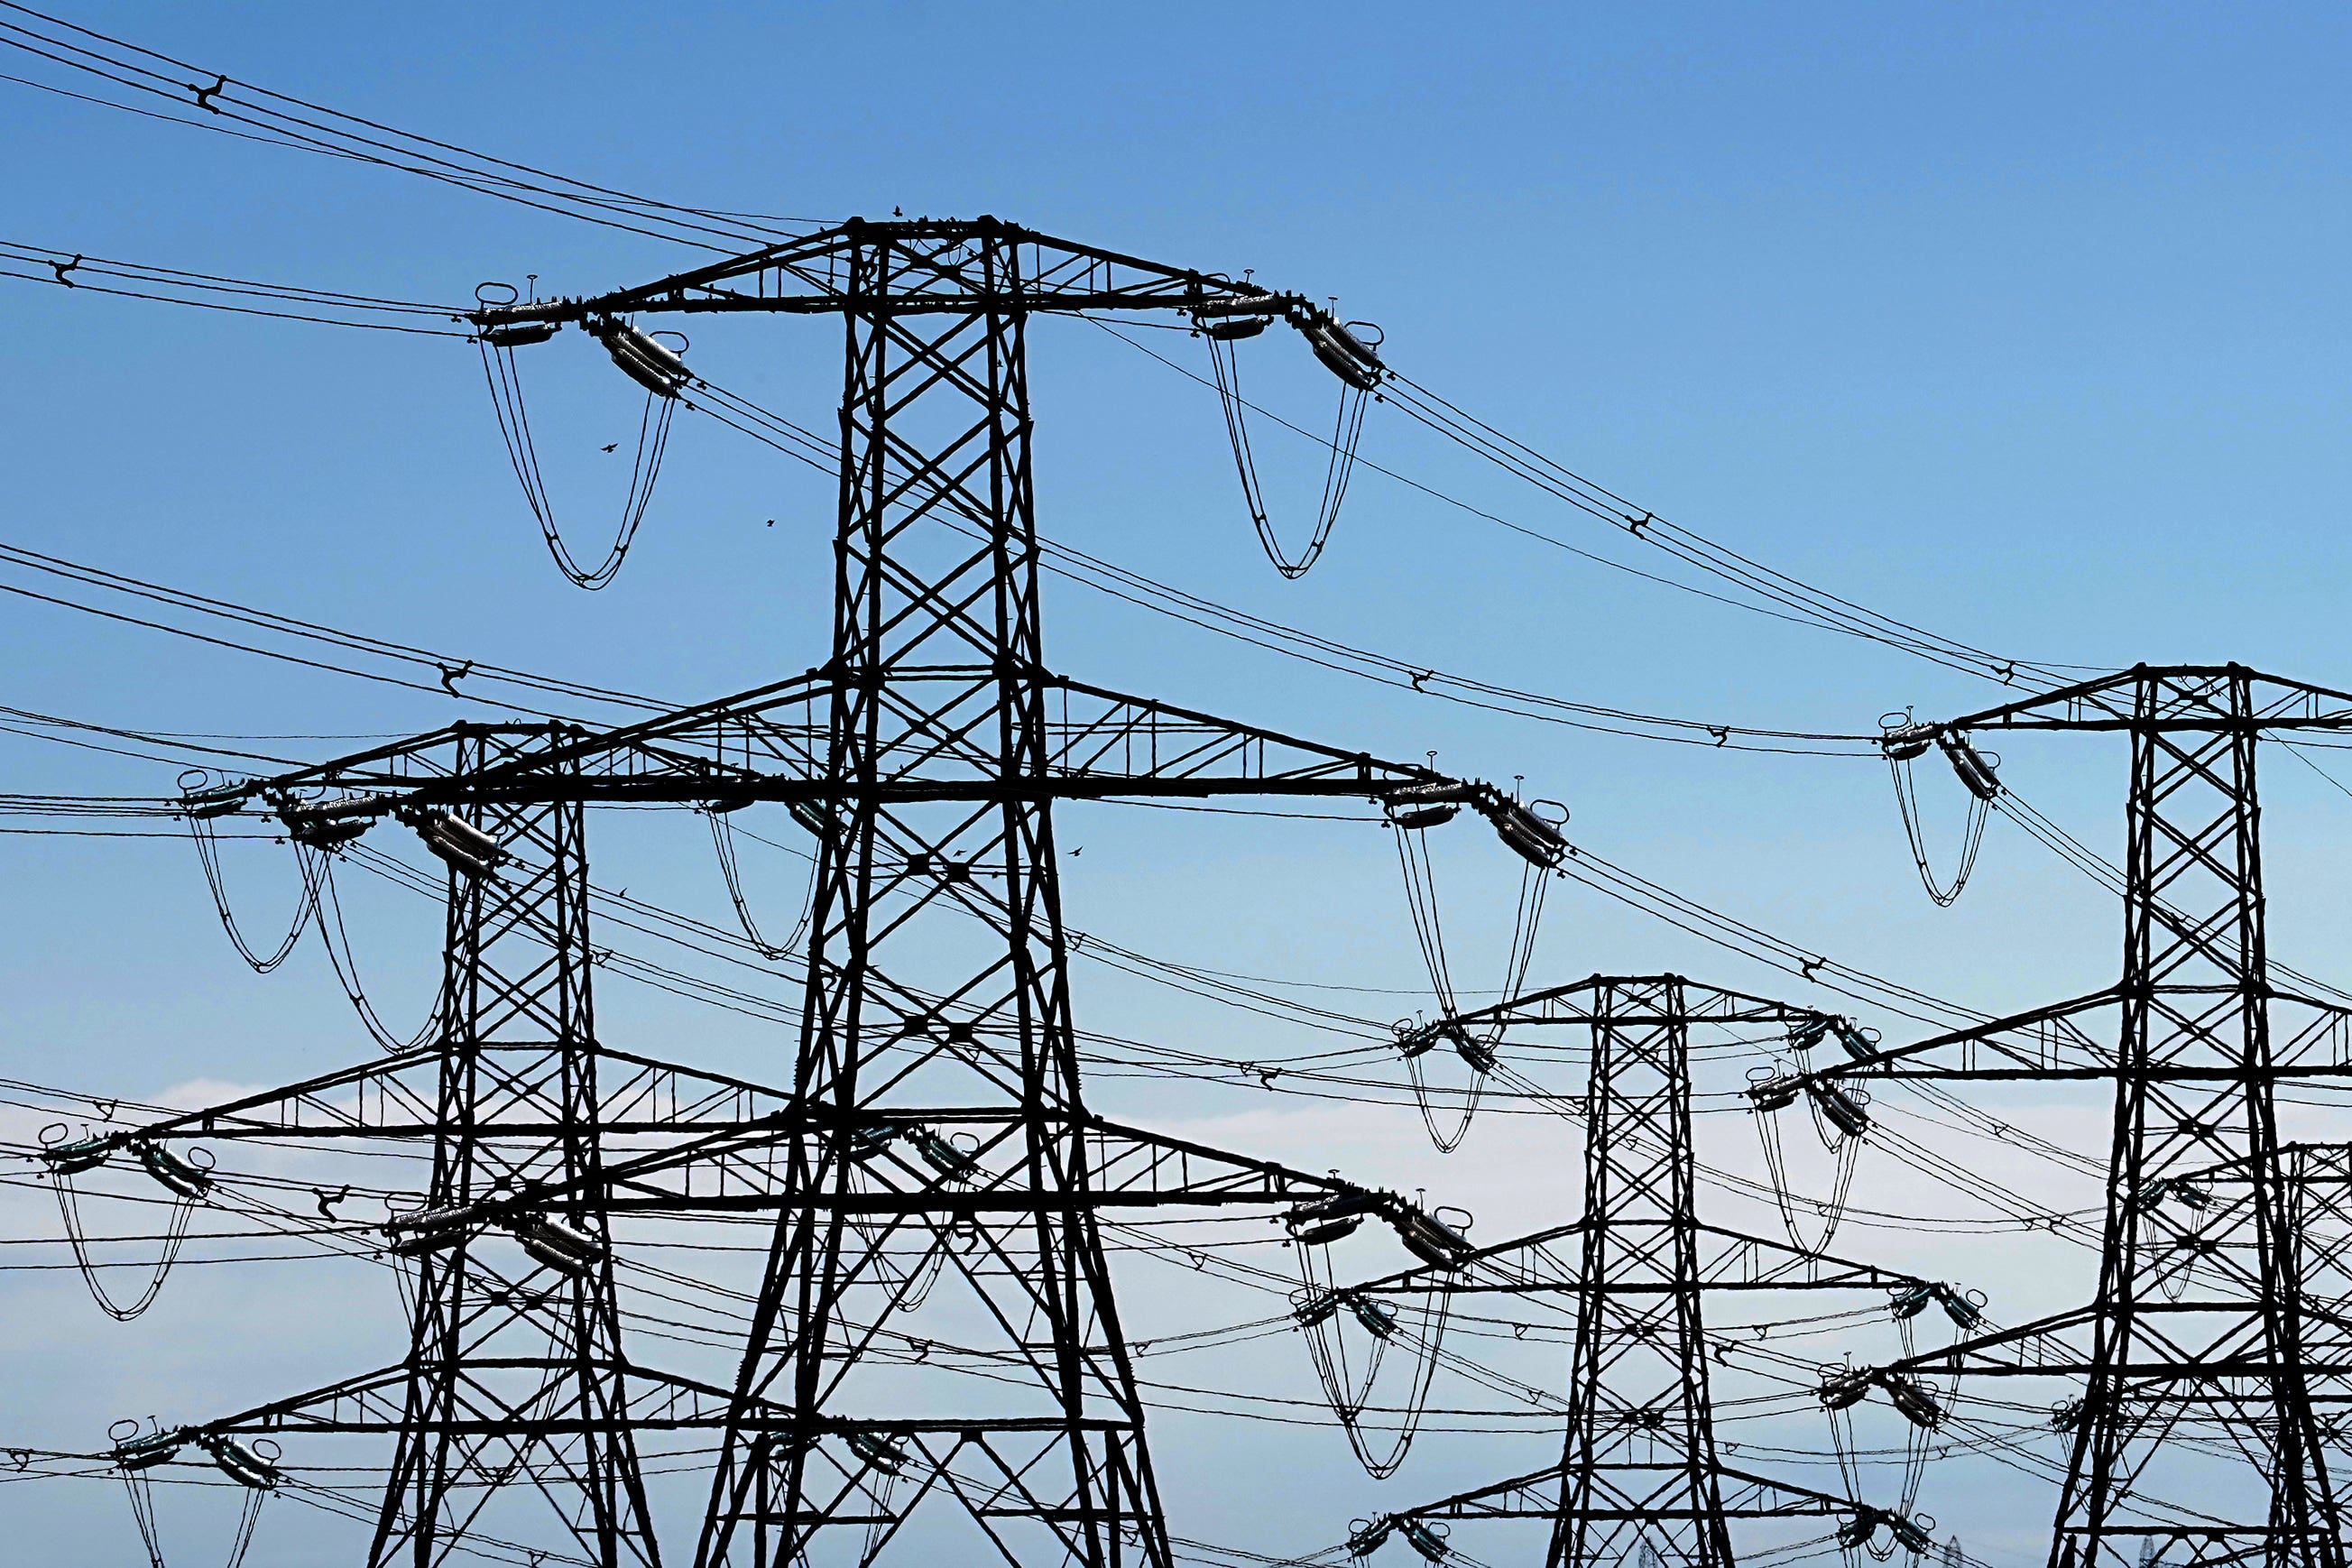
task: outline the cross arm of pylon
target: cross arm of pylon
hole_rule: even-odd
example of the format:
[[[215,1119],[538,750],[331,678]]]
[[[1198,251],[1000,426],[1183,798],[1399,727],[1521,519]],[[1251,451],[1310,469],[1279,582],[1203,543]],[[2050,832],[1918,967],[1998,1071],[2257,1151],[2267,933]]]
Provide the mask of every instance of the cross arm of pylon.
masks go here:
[[[706,1430],[725,1427],[730,1416],[769,1430],[789,1430],[795,1426],[790,1413],[755,1399],[740,1408],[734,1392],[718,1385],[631,1363],[591,1369],[626,1379],[629,1395],[625,1407],[603,1415],[583,1415],[561,1404],[533,1417],[534,1432],[550,1436],[621,1431]],[[404,1394],[415,1373],[404,1364],[362,1373],[205,1422],[194,1430],[247,1435],[301,1433],[398,1433],[403,1427]],[[460,1389],[473,1389],[485,1402],[477,1409],[464,1410],[438,1426],[453,1436],[492,1436],[510,1428],[517,1414],[470,1379],[458,1380]],[[581,1363],[572,1358],[474,1357],[466,1362],[472,1373],[543,1373],[551,1384],[580,1376]]]
[[[2204,694],[2217,684],[2241,680],[2250,688],[2254,729],[2327,731],[2352,729],[2352,693],[2263,673],[2236,664],[2154,667],[2140,665],[1937,723],[1912,727],[1910,733],[1922,736],[1981,729],[2077,731],[2152,727],[2183,731],[2234,730],[2250,722]],[[2168,705],[2155,712],[2139,712],[2143,689],[2151,684],[2170,694]]]
[[[1711,1507],[1703,1514],[1647,1500],[1617,1507],[1596,1496],[1585,1517],[1596,1520],[1706,1520],[1717,1518],[1769,1519],[1845,1516],[1881,1520],[1892,1515],[1856,1500],[1717,1463],[1711,1468],[1719,1480],[1732,1484],[1723,1494],[1719,1511]],[[1561,1511],[1560,1489],[1565,1467],[1557,1465],[1397,1511],[1387,1518],[1398,1524],[1413,1520],[1556,1519]]]
[[[438,1119],[430,1086],[407,1083],[406,1075],[433,1068],[441,1056],[437,1047],[416,1047],[167,1117],[111,1135],[121,1144],[162,1139],[325,1138],[429,1133]]]
[[[902,692],[933,685],[945,693],[935,715],[910,707],[895,714],[910,747],[919,741],[934,763],[971,762],[973,777],[913,775],[847,784],[830,782],[814,747],[791,755],[782,738],[821,735],[811,707],[832,691],[831,682],[812,676],[578,740],[519,763],[416,786],[415,800],[427,805],[553,790],[585,801],[703,802],[714,796],[826,805],[846,788],[877,802],[1253,795],[1374,797],[1417,786],[1460,786],[1475,805],[1503,798],[1491,785],[1464,783],[1423,765],[1393,762],[1055,676],[1037,677],[1049,697],[1039,772],[999,778],[990,742],[950,716],[965,691],[994,682],[993,673],[974,668],[943,668],[898,676]],[[744,727],[758,721],[771,725],[770,756],[745,761]]]
[[[1352,1291],[1396,1294],[1572,1294],[1588,1288],[1579,1279],[1577,1260],[1559,1254],[1558,1247],[1582,1238],[1587,1222],[1580,1221],[1496,1243],[1469,1253],[1454,1267],[1417,1267],[1352,1286]],[[1700,1268],[1699,1287],[1711,1291],[1836,1289],[1906,1290],[1932,1289],[1932,1281],[1826,1253],[1809,1253],[1788,1243],[1700,1223],[1694,1226],[1698,1237],[1714,1247]],[[1603,1294],[1672,1295],[1678,1288],[1669,1279],[1635,1278],[1599,1284]],[[1655,1231],[1663,1244],[1670,1221],[1617,1221],[1612,1228],[1620,1233]]]
[[[160,1140],[426,1139],[449,1130],[440,1115],[431,1082],[410,1083],[410,1076],[436,1072],[444,1049],[436,1043],[340,1068],[281,1087],[261,1090],[108,1135],[117,1147]],[[707,1136],[768,1128],[776,1110],[792,1100],[787,1091],[632,1052],[600,1047],[599,1131],[609,1137],[697,1132]],[[520,1115],[467,1124],[482,1137],[544,1138],[562,1130],[561,1119],[533,1120],[527,1107]],[[511,1047],[517,1054],[543,1055],[542,1047]]]
[[[486,307],[468,319],[484,330],[532,322],[581,323],[638,313],[830,313],[851,310],[886,287],[893,311],[1152,311],[1268,302],[1265,314],[1318,310],[1299,294],[1276,295],[1260,286],[1063,239],[983,215],[978,218],[851,220],[793,239],[622,289],[592,296]]]
[[[709,1131],[663,1150],[606,1163],[599,1172],[566,1182],[531,1184],[477,1205],[468,1218],[486,1225],[592,1194],[613,1213],[770,1212],[790,1205],[877,1215],[929,1212],[945,1207],[973,1214],[1103,1211],[1132,1208],[1293,1205],[1292,1230],[1379,1218],[1434,1268],[1469,1252],[1468,1243],[1424,1209],[1396,1194],[1086,1115],[1076,1120],[1087,1163],[1085,1184],[1041,1194],[1017,1168],[992,1172],[988,1156],[1026,1123],[1017,1109],[864,1110],[852,1126],[833,1108],[787,1100],[766,1113]],[[833,1130],[867,1179],[792,1197],[776,1153],[793,1136]],[[943,1141],[943,1129],[971,1135],[969,1153]]]
[[[2076,1023],[2077,1018],[2123,1002],[2121,992],[2111,988],[1885,1049],[1848,1047],[1849,1060],[1749,1087],[1748,1094],[1759,1102],[1809,1086],[1881,1079],[1913,1081],[2085,1080],[2111,1079],[2116,1073],[2116,1050]],[[2237,1064],[2168,1064],[2167,1077],[2184,1082],[2238,1082],[2266,1075],[2277,1079],[2352,1078],[2352,1061],[2313,1060],[2314,1040],[2305,1038],[2295,1049],[2277,1051],[2267,1070]],[[2346,1016],[2352,1010],[2270,986],[2263,993],[2270,1000],[2295,1003],[2330,1017]]]
[[[1696,983],[1678,975],[1621,976],[1596,973],[1583,980],[1529,993],[1456,1016],[1462,1025],[1588,1025],[1603,1022],[1629,1026],[1665,1026],[1675,1023],[1801,1026],[1826,1017],[1817,1010]],[[1684,1005],[1671,1014],[1663,1007],[1627,1004],[1627,991],[1668,983],[1680,985]]]
[[[1906,1079],[2099,1079],[2112,1075],[2115,1052],[2074,1022],[2079,1016],[2116,1005],[2121,998],[2112,987],[2087,994],[1883,1049],[1872,1048],[1861,1036],[1844,1042],[1849,1059],[1780,1080],[1780,1085],[1797,1087],[1885,1078]],[[1751,1099],[1769,1099],[1774,1086],[1759,1083],[1749,1089]]]

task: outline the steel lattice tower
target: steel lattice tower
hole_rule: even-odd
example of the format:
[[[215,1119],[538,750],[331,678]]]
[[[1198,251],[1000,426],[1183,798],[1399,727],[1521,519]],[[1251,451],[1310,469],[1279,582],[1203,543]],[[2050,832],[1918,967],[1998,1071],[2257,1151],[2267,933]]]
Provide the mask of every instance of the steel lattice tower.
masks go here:
[[[439,1564],[519,1477],[545,1497],[573,1545],[600,1568],[658,1564],[630,1415],[632,1372],[623,1352],[606,1218],[597,1200],[605,1116],[593,1011],[583,812],[577,799],[486,803],[467,817],[419,818],[424,832],[471,858],[448,869],[443,979],[434,1038],[417,1049],[145,1126],[124,1140],[135,1149],[200,1139],[345,1142],[353,1138],[430,1141],[432,1173],[419,1206],[388,1226],[392,1253],[414,1262],[409,1350],[398,1364],[205,1424],[208,1434],[394,1433],[397,1443],[366,1560],[372,1568]],[[467,773],[541,756],[565,736],[561,726],[460,726],[373,754],[377,764],[434,757],[430,772]],[[323,813],[272,792],[297,843],[337,845],[366,826],[351,797]],[[491,1229],[465,1222],[490,1196],[542,1186],[570,1194]]]
[[[1866,1504],[1723,1465],[1716,1448],[1704,1300],[1709,1292],[1835,1289],[1933,1291],[1929,1281],[1708,1225],[1697,1213],[1691,1115],[1690,1032],[1695,1024],[1825,1032],[1834,1021],[1815,1012],[1664,975],[1594,978],[1513,999],[1460,1017],[1464,1028],[1575,1026],[1587,1030],[1591,1051],[1584,1127],[1584,1199],[1578,1222],[1479,1248],[1454,1269],[1417,1269],[1355,1288],[1360,1290],[1570,1296],[1575,1323],[1564,1453],[1559,1466],[1394,1514],[1392,1521],[1532,1518],[1551,1521],[1549,1568],[1633,1562],[1644,1547],[1666,1568],[1733,1568],[1728,1520],[1827,1516],[1866,1522],[1895,1518]],[[1556,1256],[1570,1242],[1579,1248],[1576,1270],[1563,1278]]]
[[[1035,312],[1162,311],[1291,321],[1342,378],[1368,387],[1378,360],[1305,300],[1069,243],[985,219],[850,224],[602,299],[494,308],[475,318],[487,334],[572,321],[599,333],[631,374],[687,395],[684,367],[661,370],[626,317],[681,310],[839,315],[846,327],[833,647],[825,664],[780,696],[822,714],[804,797],[823,814],[803,1018],[791,1088],[809,1121],[792,1133],[772,1256],[753,1322],[697,1561],[704,1565],[793,1563],[841,1527],[860,1532],[856,1558],[954,1551],[1015,1563],[1168,1563],[1170,1552],[1094,1208],[1109,1194],[1079,1084],[1052,813],[1055,799],[1247,793],[1378,795],[1440,777],[1085,687],[1048,673],[1040,625],[1025,334]],[[874,1266],[881,1241],[903,1234],[941,1265],[966,1312],[1014,1358],[984,1409],[969,1381],[941,1386],[953,1416],[911,1414],[908,1392],[872,1376],[860,1347],[909,1319],[918,1291]],[[1486,787],[1454,786],[1499,825],[1513,817],[1532,858],[1558,853],[1558,835]],[[923,1504],[965,1527],[959,1545],[903,1534]],[[877,1141],[895,1138],[930,1165],[877,1163]]]
[[[625,1439],[651,1396],[662,1429],[710,1431],[719,1451],[697,1561],[770,1567],[847,1549],[859,1562],[941,1550],[905,1524],[923,1508],[968,1530],[962,1551],[1013,1563],[1167,1563],[1171,1559],[1096,1215],[1101,1209],[1345,1201],[1351,1213],[1380,1215],[1424,1258],[1458,1258],[1468,1243],[1403,1199],[1103,1121],[1082,1104],[1051,819],[1054,799],[1292,795],[1469,804],[1528,859],[1549,865],[1564,848],[1555,829],[1494,788],[1071,681],[1042,665],[1024,332],[1034,311],[1162,310],[1292,321],[1342,378],[1367,385],[1378,362],[1307,303],[982,221],[859,223],[617,295],[484,310],[483,333],[586,325],[635,379],[675,397],[693,384],[625,315],[658,310],[841,314],[847,327],[834,653],[808,675],[602,732],[575,731],[512,754],[436,755],[463,727],[190,801],[205,816],[267,798],[297,838],[331,851],[390,815],[463,868],[450,973],[466,1029],[435,1089],[395,1090],[424,1056],[348,1070],[143,1130],[135,1138],[395,1134],[436,1140],[433,1204],[391,1227],[396,1248],[430,1257],[415,1354],[401,1367],[211,1424],[204,1431],[379,1431],[402,1436],[383,1550],[451,1531],[403,1507],[433,1508],[503,1454],[544,1490],[589,1489],[600,1563],[651,1549]],[[577,814],[582,804],[691,805],[720,814],[760,800],[784,803],[818,841],[803,1016],[790,1090],[775,1091],[594,1047],[588,1036]],[[733,1390],[647,1371],[616,1351],[606,1223],[616,1213],[775,1212],[774,1241]],[[980,1383],[919,1364],[877,1375],[869,1346],[908,1329],[947,1289],[1010,1375]],[[579,1294],[530,1295],[535,1273],[468,1275],[498,1231],[594,1285],[577,1321],[541,1314]],[[630,1063],[633,1119],[599,1110],[585,1056]],[[564,1357],[483,1353],[536,1316]],[[525,878],[490,846],[504,833],[571,871]],[[350,1115],[321,1097],[373,1084],[394,1113]],[[513,1455],[558,1447],[575,1459],[553,1482]],[[490,1159],[491,1133],[540,1142]],[[656,1145],[596,1155],[616,1131]]]
[[[2179,1568],[2257,1561],[2284,1568],[2343,1568],[2344,1519],[2309,1384],[2325,1368],[2311,1358],[2274,1105],[2281,1084],[2344,1076],[2344,1063],[2320,1058],[2347,1014],[2299,980],[2282,986],[2267,955],[2255,754],[2265,733],[2352,728],[2352,697],[2234,667],[2142,667],[1948,723],[1919,727],[1904,739],[1916,748],[1934,735],[1956,742],[1990,792],[2000,786],[1965,740],[1970,731],[2122,731],[2131,742],[2122,979],[2110,990],[1886,1052],[1816,1076],[1950,1079],[2110,1079],[2116,1090],[2100,1279],[2088,1307],[1912,1360],[1910,1369],[2008,1376],[2065,1375],[2081,1379],[2081,1402],[2066,1413],[2074,1436],[2053,1535],[2053,1568]],[[2246,1173],[2237,1199],[2213,1205],[2200,1177],[2217,1164]],[[2118,1013],[2116,1045],[2104,1047],[2077,1020],[2108,1008]],[[2228,1435],[2213,1454],[2171,1440],[2182,1427]]]
[[[555,1268],[518,1249],[485,1247],[478,1236],[420,1255],[399,1443],[370,1563],[436,1563],[497,1486],[520,1469],[544,1489],[551,1474],[579,1498],[573,1527],[603,1564],[658,1564],[632,1429],[606,1219],[592,1199],[573,1199],[558,1216],[593,1245],[584,1268]],[[592,1184],[599,1173],[601,1139],[592,996],[583,808],[575,802],[487,805],[475,825],[503,847],[513,871],[495,878],[450,871],[445,1005],[446,1019],[427,1212],[461,1210],[490,1194],[536,1183]],[[457,748],[460,772],[504,760],[496,742],[467,738]],[[526,1414],[541,1429],[527,1439],[481,1427]],[[545,1127],[539,1138],[513,1136],[515,1123]],[[480,1488],[469,1509],[461,1494]]]

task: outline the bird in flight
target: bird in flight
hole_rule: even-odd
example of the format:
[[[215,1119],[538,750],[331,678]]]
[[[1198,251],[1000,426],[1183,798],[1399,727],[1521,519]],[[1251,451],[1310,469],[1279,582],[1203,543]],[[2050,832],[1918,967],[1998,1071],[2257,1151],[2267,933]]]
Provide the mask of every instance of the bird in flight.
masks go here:
[[[616,451],[618,442],[604,445],[600,450],[609,454]]]

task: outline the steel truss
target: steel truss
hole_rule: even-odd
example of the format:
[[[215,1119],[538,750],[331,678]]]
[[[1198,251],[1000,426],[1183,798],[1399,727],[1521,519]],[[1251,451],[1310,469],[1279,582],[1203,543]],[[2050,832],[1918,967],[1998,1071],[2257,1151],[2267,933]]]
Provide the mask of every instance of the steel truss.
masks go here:
[[[358,812],[495,809],[501,803],[685,802],[724,813],[756,800],[784,801],[818,841],[804,1014],[789,1093],[753,1121],[463,1205],[467,1228],[513,1223],[559,1199],[593,1212],[737,1206],[776,1211],[774,1244],[723,1430],[697,1563],[776,1565],[847,1557],[1168,1565],[1171,1552],[1096,1214],[1113,1205],[1288,1202],[1360,1189],[1104,1122],[1086,1110],[1080,1089],[1051,808],[1054,800],[1255,795],[1379,798],[1434,784],[1503,824],[1518,809],[1495,790],[1058,678],[1043,664],[1024,338],[1033,311],[1151,310],[1284,318],[1345,361],[1345,331],[1304,300],[981,221],[862,223],[614,295],[486,310],[479,326],[577,322],[611,340],[633,313],[749,310],[839,314],[846,324],[834,647],[826,664],[799,679],[485,767],[443,771],[407,743],[271,782],[281,815],[320,809],[313,788],[370,792]],[[924,1365],[877,1374],[868,1347],[929,1321],[988,1342],[1004,1375],[984,1384]],[[1391,1194],[1366,1205],[1429,1246],[1433,1223]],[[1524,855],[1557,855],[1542,825],[1514,819]]]
[[[1119,795],[1377,793],[1435,776],[1308,746],[1307,777],[1268,777],[1241,729],[1055,681],[1043,663],[1025,338],[1033,311],[1217,310],[1259,291],[982,220],[853,224],[610,297],[486,312],[484,328],[523,321],[606,323],[631,313],[739,310],[838,314],[846,325],[834,650],[809,684],[823,716],[808,727],[824,804],[795,1097],[828,1113],[790,1133],[786,1199],[737,1390],[745,1408],[723,1444],[698,1563],[793,1563],[841,1526],[856,1530],[861,1563],[893,1551],[1088,1565],[1171,1561],[1135,1384],[1088,1194],[1095,1185],[1070,1009],[1051,802],[1104,793],[1080,775],[1108,773]],[[903,1226],[953,1270],[962,1310],[1013,1352],[1013,1373],[985,1410],[967,1383],[926,1394],[869,1376],[858,1352],[870,1332],[912,1314],[914,1290],[874,1268],[876,1249]],[[868,1177],[873,1139],[909,1117],[929,1127],[972,1110],[1014,1110],[969,1144],[916,1145],[936,1169],[924,1203],[865,1230],[845,1207]],[[933,1500],[974,1528],[929,1539],[901,1534],[917,1506]],[[1017,1206],[980,1208],[943,1186],[980,1171]],[[935,1432],[888,1414],[919,1401],[971,1411]],[[782,1433],[752,1417],[768,1404],[789,1409],[802,1427]],[[1311,326],[1312,308],[1265,295],[1265,310]],[[1172,719],[1171,753],[1135,742]]]
[[[187,1142],[338,1145],[358,1141],[432,1142],[436,1173],[419,1208],[385,1226],[391,1251],[420,1254],[414,1348],[401,1363],[204,1424],[206,1436],[340,1432],[394,1435],[399,1444],[371,1563],[440,1562],[500,1489],[527,1479],[599,1564],[656,1561],[634,1452],[639,1431],[743,1433],[808,1446],[820,1436],[889,1444],[898,1453],[952,1451],[970,1422],[906,1419],[847,1426],[648,1366],[621,1352],[608,1225],[614,1215],[820,1211],[871,1243],[862,1264],[903,1291],[950,1263],[968,1279],[992,1272],[959,1243],[982,1235],[980,1215],[1010,1225],[1048,1205],[1089,1226],[1096,1210],[1289,1205],[1341,1194],[1405,1233],[1423,1216],[1402,1196],[1120,1125],[1066,1106],[1058,1123],[1081,1149],[1090,1184],[1046,1199],[1032,1187],[1021,1107],[868,1108],[845,1121],[836,1104],[600,1046],[591,1026],[583,801],[702,801],[719,783],[739,798],[819,799],[787,745],[760,753],[773,773],[750,772],[732,742],[765,724],[773,703],[806,698],[764,691],[600,736],[570,726],[458,726],[243,787],[240,795],[267,802],[297,841],[336,853],[380,819],[400,815],[431,841],[444,812],[498,844],[492,862],[451,873],[443,1027],[432,1044],[160,1121],[111,1140],[131,1152]],[[1155,765],[1183,780],[1311,795],[1364,792],[1384,767],[1128,700],[1107,698],[1059,752],[1083,788],[1128,788]],[[858,1150],[856,1179],[814,1194],[796,1184],[784,1151],[847,1133]],[[898,985],[873,968],[871,991],[952,1039],[949,997]],[[551,1219],[569,1226],[588,1250],[532,1268]],[[911,1229],[928,1237],[910,1258],[901,1244]]]
[[[1703,1223],[1696,1201],[1688,1036],[1694,1025],[1825,1030],[1832,1021],[1819,1013],[1665,975],[1601,976],[1530,994],[1460,1017],[1465,1027],[1584,1027],[1591,1040],[1583,1211],[1576,1222],[1477,1248],[1451,1268],[1420,1268],[1352,1288],[1360,1292],[1571,1296],[1575,1311],[1568,1430],[1559,1465],[1390,1515],[1391,1526],[1430,1520],[1538,1518],[1552,1521],[1549,1568],[1654,1560],[1671,1568],[1730,1568],[1736,1561],[1726,1522],[1734,1519],[1834,1517],[1867,1531],[1895,1516],[1857,1501],[1725,1466],[1716,1449],[1703,1300],[1710,1292],[1836,1289],[1923,1291],[1934,1287],[1916,1278]]]
[[[2256,782],[2257,742],[2265,736],[2352,729],[2352,696],[2231,667],[2142,667],[1922,730],[1955,739],[1991,730],[2124,732],[2131,745],[2123,976],[2113,989],[1879,1053],[1809,1076],[1810,1083],[1878,1077],[1917,1079],[2110,1079],[2115,1085],[2113,1142],[2098,1289],[2088,1306],[1895,1363],[1889,1371],[2079,1378],[2082,1396],[2058,1415],[2074,1437],[2050,1551],[2053,1568],[2194,1568],[2242,1563],[2344,1568],[2346,1520],[2312,1392],[2315,1377],[2339,1381],[2352,1362],[2316,1360],[2274,1107],[2280,1087],[2347,1075],[2339,1040],[2348,1010],[2278,979],[2267,953]],[[2228,1202],[2214,1202],[2204,1173],[2221,1165],[2244,1173]],[[2084,1020],[2104,1010],[2117,1014],[2116,1047],[2104,1047]]]
[[[430,1141],[433,1171],[419,1209],[392,1217],[390,1251],[413,1266],[410,1349],[395,1364],[208,1423],[211,1434],[392,1433],[396,1446],[366,1560],[372,1565],[437,1565],[499,1515],[484,1511],[520,1482],[544,1497],[575,1550],[601,1568],[658,1564],[634,1428],[686,1393],[631,1365],[623,1352],[607,1217],[594,1199],[612,1110],[641,1131],[765,1109],[752,1087],[718,1082],[642,1058],[624,1061],[618,1085],[594,1036],[583,810],[576,801],[485,805],[469,825],[500,847],[492,874],[450,868],[439,1031],[428,1046],[143,1127],[125,1141],[149,1148],[180,1139],[324,1145],[352,1139]],[[466,728],[413,754],[461,775],[547,754],[560,729]],[[575,1194],[515,1216],[503,1233],[451,1222],[487,1197],[527,1187],[558,1187]]]

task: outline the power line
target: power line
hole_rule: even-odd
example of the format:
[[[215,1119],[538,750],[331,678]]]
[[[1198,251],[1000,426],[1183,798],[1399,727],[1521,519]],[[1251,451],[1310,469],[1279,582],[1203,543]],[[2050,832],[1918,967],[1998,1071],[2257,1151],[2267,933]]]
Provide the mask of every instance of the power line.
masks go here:
[[[0,7],[20,20],[0,19],[0,42],[91,86],[86,93],[26,77],[6,79],[76,100],[236,138],[408,173],[456,187],[601,226],[715,251],[731,251],[791,237],[816,225],[814,221],[677,205],[511,161],[230,79],[225,72],[179,59],[5,0]]]

